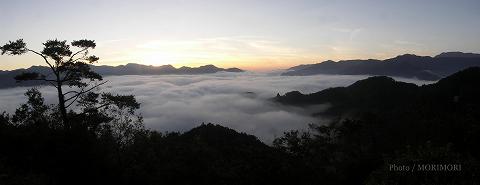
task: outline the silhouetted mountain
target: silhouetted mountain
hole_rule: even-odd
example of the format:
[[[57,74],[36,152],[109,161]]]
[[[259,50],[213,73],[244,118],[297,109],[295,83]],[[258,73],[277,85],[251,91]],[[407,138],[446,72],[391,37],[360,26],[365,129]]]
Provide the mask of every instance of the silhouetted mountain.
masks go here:
[[[104,65],[100,66],[91,66],[94,71],[102,75],[158,75],[179,74],[183,74],[187,75],[194,74],[206,74],[219,72],[223,71],[228,72],[243,72],[243,70],[236,68],[219,68],[213,65],[207,65],[194,68],[188,67],[182,67],[177,69],[171,65],[156,66],[152,66],[130,63],[129,64],[117,66],[108,66]],[[38,72],[44,74],[49,74],[49,69],[45,66],[33,66],[27,69],[18,69],[10,71],[0,71],[0,88],[5,88],[19,86],[23,86],[42,85],[42,83],[38,81],[32,81],[17,83],[14,79],[14,77],[24,72]]]
[[[390,77],[382,76],[377,76],[358,81],[351,85],[346,87],[336,87],[327,89],[311,94],[303,94],[297,91],[289,92],[282,96],[275,97],[274,100],[280,103],[290,105],[301,106],[330,103],[332,106],[324,115],[333,115],[346,114],[358,111],[365,111],[382,112],[399,110],[408,107],[412,107],[415,103],[429,101],[429,104],[436,104],[437,101],[445,101],[450,102],[454,100],[459,101],[478,102],[480,92],[480,88],[473,84],[480,84],[480,67],[472,67],[461,71],[442,79],[436,83],[428,85],[418,86],[414,84],[396,81]]]
[[[176,68],[171,65],[166,65],[155,67],[157,66],[150,66],[138,64],[129,63],[129,64],[112,67],[113,66],[93,66],[93,70],[101,74],[108,75],[152,75],[175,74],[199,74],[214,73],[223,71],[230,72],[243,72],[243,70],[236,68],[230,68],[226,69],[217,67],[213,65],[207,65],[194,68],[184,66],[180,68]]]
[[[376,60],[372,59],[366,60],[345,60],[337,62],[331,61],[331,60],[315,64],[301,65],[290,68],[288,72],[281,74],[287,76],[298,76],[322,74],[358,75],[377,75],[394,76],[410,78],[416,78],[424,80],[437,80],[467,67],[476,66],[480,66],[480,54],[456,52],[445,52],[434,57],[424,56],[419,56],[408,54],[398,56],[390,59],[382,60]]]
[[[128,178],[143,180],[152,184],[221,184],[229,182],[236,182],[236,184],[264,184],[274,179],[264,179],[271,174],[275,174],[280,171],[281,161],[276,161],[275,156],[277,155],[273,149],[259,141],[255,136],[239,133],[233,130],[219,125],[207,124],[202,125],[182,134],[172,134],[161,137],[156,136],[148,138],[149,143],[140,144],[141,148],[132,148],[131,153],[140,157],[132,159],[132,164],[125,165],[148,164],[147,168],[137,169],[142,176],[136,175]]]
[[[480,54],[472,53],[455,52],[445,52],[440,54],[434,57],[437,58],[467,58],[479,58],[480,56]]]
[[[33,66],[27,69],[18,69],[10,71],[4,71],[0,73],[0,89],[2,88],[6,88],[20,86],[26,86],[41,85],[45,84],[44,82],[36,81],[24,81],[18,84],[14,78],[18,75],[27,72],[38,72],[44,74],[50,74],[50,70],[46,67],[42,66]]]
[[[129,64],[112,67],[113,66],[93,66],[93,70],[101,74],[106,75],[152,75],[175,74],[201,74],[214,73],[223,71],[230,72],[243,72],[243,70],[236,68],[230,68],[226,69],[217,67],[213,65],[207,65],[194,68],[184,66],[177,69],[171,65],[166,65],[155,67],[157,66],[150,66],[138,64],[129,63]]]

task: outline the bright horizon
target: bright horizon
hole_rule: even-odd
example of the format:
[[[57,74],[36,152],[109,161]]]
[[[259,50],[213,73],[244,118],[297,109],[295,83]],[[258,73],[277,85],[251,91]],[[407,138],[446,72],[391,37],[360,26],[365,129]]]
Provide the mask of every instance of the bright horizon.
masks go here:
[[[90,39],[97,41],[97,48],[92,52],[101,58],[98,65],[123,65],[129,63],[136,63],[157,66],[170,64],[176,67],[187,66],[194,67],[210,64],[223,68],[236,67],[248,70],[260,71],[282,69],[301,64],[316,63],[327,60],[367,59],[384,59],[407,53],[433,56],[442,52],[455,51],[480,53],[480,38],[477,33],[480,28],[480,1],[471,0],[447,1],[443,0],[407,1],[315,1],[256,1],[252,0],[238,1],[144,1],[115,1],[111,0],[95,1],[32,1],[2,1],[0,12],[2,29],[0,29],[0,44],[20,38],[24,39],[28,47],[35,50],[41,50],[41,44],[49,39],[71,40]],[[29,54],[22,56],[0,56],[0,70],[9,70],[43,64],[41,59],[34,55]]]

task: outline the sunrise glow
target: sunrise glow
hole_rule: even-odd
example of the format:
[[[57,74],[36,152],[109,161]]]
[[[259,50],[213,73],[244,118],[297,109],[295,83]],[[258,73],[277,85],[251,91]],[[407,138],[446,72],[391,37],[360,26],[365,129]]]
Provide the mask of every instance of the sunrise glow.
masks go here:
[[[435,55],[445,51],[479,52],[480,42],[478,35],[480,24],[472,20],[480,19],[479,4],[468,1],[457,2],[419,1],[390,1],[386,3],[379,3],[375,1],[279,1],[153,1],[143,0],[132,3],[109,0],[99,2],[89,0],[75,5],[73,10],[71,3],[58,1],[22,3],[14,1],[2,2],[0,9],[0,17],[12,17],[0,20],[2,26],[0,39],[2,43],[12,39],[23,38],[32,49],[40,49],[43,41],[54,38],[69,40],[86,38],[95,40],[99,45],[94,52],[102,59],[100,65],[116,65],[135,63],[158,66],[170,64],[177,67],[213,64],[222,67],[239,67],[249,70],[272,70],[288,68],[300,64],[315,63],[327,60],[362,59],[374,58],[383,59],[406,53],[421,55]],[[8,70],[42,64],[33,54],[20,57],[0,56],[0,70]],[[50,11],[48,7],[55,7],[56,12]],[[35,24],[30,21],[32,17],[36,18]],[[88,21],[88,26],[81,24]]]

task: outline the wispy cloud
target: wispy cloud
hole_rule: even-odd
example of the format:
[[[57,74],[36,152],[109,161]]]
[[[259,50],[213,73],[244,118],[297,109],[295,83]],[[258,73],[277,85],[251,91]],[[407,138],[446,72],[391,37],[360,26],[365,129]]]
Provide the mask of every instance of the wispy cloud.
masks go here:
[[[330,29],[336,32],[338,32],[348,34],[348,37],[349,41],[353,41],[361,32],[365,30],[364,28],[346,28],[332,27]]]
[[[426,45],[424,44],[423,44],[411,41],[403,40],[397,40],[393,41],[394,44],[401,45],[405,46],[406,45],[419,47],[423,47]]]
[[[284,66],[289,65],[292,60],[304,59],[310,57],[309,60],[313,60],[314,57],[309,53],[303,50],[290,47],[282,41],[259,37],[245,36],[238,36],[234,37],[224,37],[204,38],[189,40],[151,40],[138,43],[132,48],[124,54],[125,58],[141,60],[143,63],[155,65],[170,64],[176,65],[209,64],[214,64],[225,67],[241,67],[250,69],[271,67],[271,62],[277,62],[275,64],[284,63]]]
[[[184,41],[156,40],[148,41],[148,42],[137,45],[137,48],[160,51],[166,51],[185,54],[192,57],[203,56],[206,54],[213,56],[220,54],[235,56],[272,56],[270,57],[298,55],[300,50],[283,45],[280,41],[251,37],[217,37],[215,38],[207,38]]]

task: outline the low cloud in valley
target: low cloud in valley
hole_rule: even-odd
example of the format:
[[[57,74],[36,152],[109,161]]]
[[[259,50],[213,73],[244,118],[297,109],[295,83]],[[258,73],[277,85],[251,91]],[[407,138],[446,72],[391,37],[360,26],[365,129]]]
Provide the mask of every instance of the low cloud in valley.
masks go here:
[[[326,88],[340,86],[347,86],[358,80],[366,78],[366,76],[332,75],[298,76],[280,76],[275,73],[255,73],[251,72],[239,73],[222,72],[214,74],[202,75],[167,75],[145,76],[112,76],[104,78],[110,82],[100,90],[121,94],[132,94],[136,96],[141,105],[140,113],[143,115],[145,124],[148,128],[160,131],[185,131],[203,123],[214,123],[229,127],[242,132],[255,135],[269,144],[275,136],[280,136],[283,132],[294,129],[307,129],[307,124],[322,122],[321,119],[312,117],[308,114],[312,109],[308,111],[292,107],[283,107],[267,100],[278,93],[283,94],[290,91],[297,90],[303,93],[312,93]],[[12,113],[22,103],[27,101],[23,94],[27,88],[19,87],[0,90],[0,109]],[[41,87],[41,91],[45,96],[47,103],[56,103],[55,92],[52,87]],[[399,80],[421,84],[429,82],[406,79]],[[315,111],[321,111],[327,105],[315,107]]]

